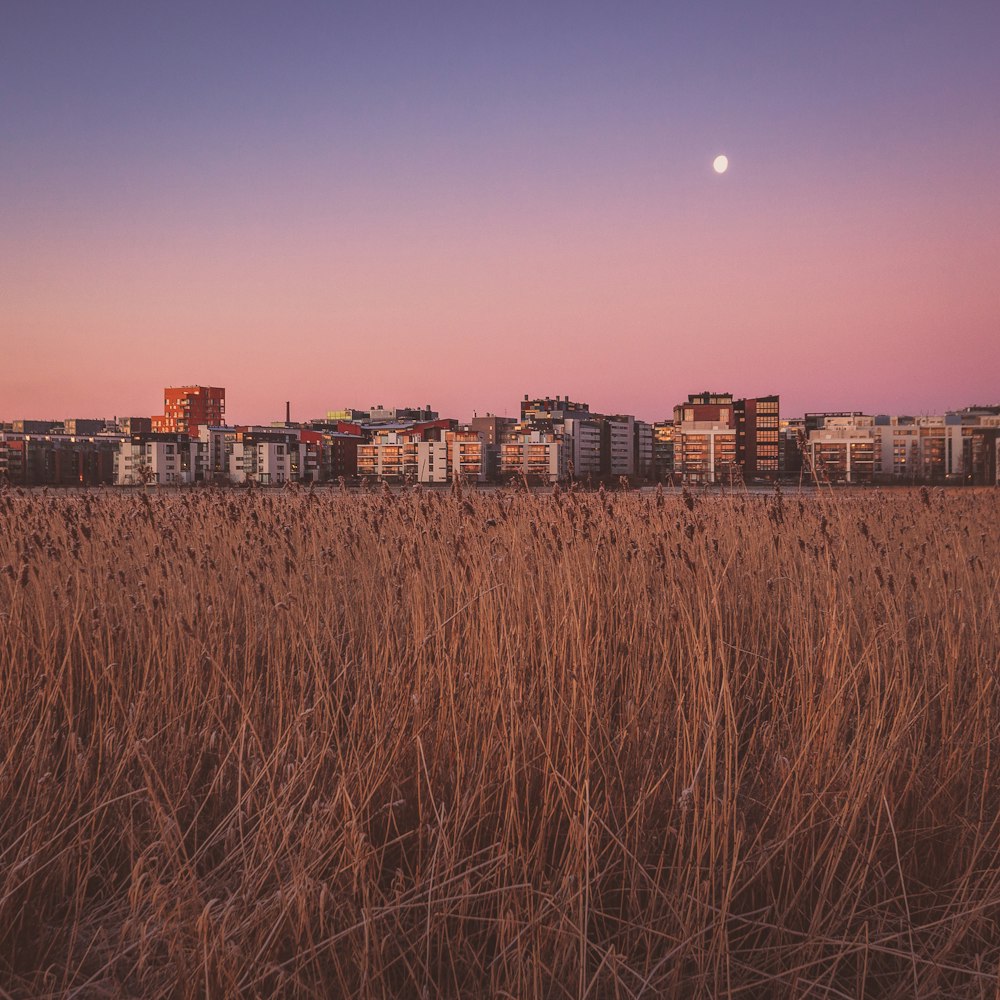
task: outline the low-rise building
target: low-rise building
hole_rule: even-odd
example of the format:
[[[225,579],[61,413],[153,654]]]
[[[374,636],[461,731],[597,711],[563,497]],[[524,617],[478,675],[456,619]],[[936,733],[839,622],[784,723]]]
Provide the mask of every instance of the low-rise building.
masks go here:
[[[821,427],[809,433],[808,443],[809,471],[818,482],[841,483],[872,483],[875,472],[875,458],[878,444],[873,417],[859,414],[840,417],[826,416]]]
[[[524,476],[532,483],[555,483],[565,478],[567,473],[566,449],[563,440],[552,433],[534,430],[524,430],[501,444],[501,474],[504,479]]]
[[[196,470],[198,466],[199,442],[190,438],[187,434],[151,432],[132,435],[121,440],[115,455],[114,470],[114,481],[119,485],[129,486],[148,485],[183,485],[195,482]]]
[[[482,433],[469,426],[446,432],[446,440],[449,451],[450,477],[459,477],[462,481],[473,482],[484,482],[488,479],[491,463],[488,455],[492,449],[486,444]]]
[[[236,428],[227,444],[230,480],[237,484],[251,482],[264,486],[278,486],[302,480],[304,468],[304,449],[298,430],[288,429],[283,431],[262,427]]]
[[[370,442],[359,445],[357,454],[358,472],[360,476],[391,482],[446,483],[449,477],[448,442],[442,437],[424,439],[419,430],[393,430],[377,432]]]

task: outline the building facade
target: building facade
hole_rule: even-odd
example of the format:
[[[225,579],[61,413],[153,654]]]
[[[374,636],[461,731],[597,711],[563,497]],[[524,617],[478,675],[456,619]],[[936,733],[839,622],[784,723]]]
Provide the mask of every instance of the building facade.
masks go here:
[[[525,476],[530,483],[555,483],[565,478],[567,473],[567,461],[564,441],[552,433],[535,430],[525,430],[501,444],[501,475],[505,480]]]
[[[180,387],[167,387],[164,391],[164,414],[151,417],[151,431],[158,433],[180,433],[196,437],[201,426],[218,426],[224,424],[225,404],[225,389],[220,387],[184,386]]]

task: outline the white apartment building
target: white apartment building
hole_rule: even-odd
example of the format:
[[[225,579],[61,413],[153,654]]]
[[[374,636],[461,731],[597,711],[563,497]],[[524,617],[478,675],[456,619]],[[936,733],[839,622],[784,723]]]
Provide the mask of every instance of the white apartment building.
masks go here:
[[[809,465],[815,476],[821,481],[853,483],[872,482],[878,441],[873,417],[866,415],[856,415],[843,417],[827,417],[822,428],[810,432],[808,444]]]
[[[194,482],[197,465],[198,442],[183,440],[178,436],[171,440],[141,437],[122,439],[115,456],[114,469],[114,481],[119,485],[141,485],[146,484],[169,485],[180,485]]]
[[[416,435],[404,432],[388,431],[377,434],[372,441],[358,448],[358,474],[379,480],[402,481],[408,479],[422,483],[447,483],[450,477],[450,467],[447,440],[420,440]]]
[[[483,482],[487,479],[489,471],[487,445],[481,432],[465,428],[448,432],[447,440],[450,451],[451,474],[460,476],[463,480],[471,482]]]
[[[566,477],[567,471],[566,449],[564,441],[545,431],[526,431],[514,435],[511,439],[503,442],[501,446],[501,475],[505,478],[524,475],[535,481],[555,483]]]
[[[231,480],[238,484],[251,480],[261,485],[282,485],[293,480],[293,460],[300,456],[293,454],[294,445],[274,440],[256,440],[249,438],[233,441],[229,458],[229,472]]]
[[[957,415],[909,417],[905,416],[873,416],[856,414],[848,416],[827,417],[822,428],[809,432],[808,453],[812,468],[820,478],[851,483],[879,480],[922,481],[930,482],[961,478],[964,473],[964,435],[969,432]]]
[[[684,482],[697,483],[725,483],[736,468],[736,429],[724,421],[707,421],[684,420],[673,428],[673,454],[674,472],[680,476]]]

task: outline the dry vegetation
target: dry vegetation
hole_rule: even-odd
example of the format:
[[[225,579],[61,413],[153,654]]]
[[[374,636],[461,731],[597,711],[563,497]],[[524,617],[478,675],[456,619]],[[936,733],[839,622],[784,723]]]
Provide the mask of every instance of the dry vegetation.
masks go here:
[[[1000,895],[1000,717],[998,616],[1000,491],[713,497],[620,494],[236,493],[42,495],[0,492],[0,987],[10,996],[500,996],[997,997]]]

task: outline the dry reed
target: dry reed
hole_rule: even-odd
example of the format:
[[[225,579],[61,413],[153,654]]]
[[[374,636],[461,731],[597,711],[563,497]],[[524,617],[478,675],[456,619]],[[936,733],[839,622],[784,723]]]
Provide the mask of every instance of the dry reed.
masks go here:
[[[999,492],[872,492],[803,498],[615,493],[433,492],[198,492],[158,495],[0,493],[0,996],[802,997],[997,996],[1000,949],[1000,788],[993,753],[1000,750]]]

